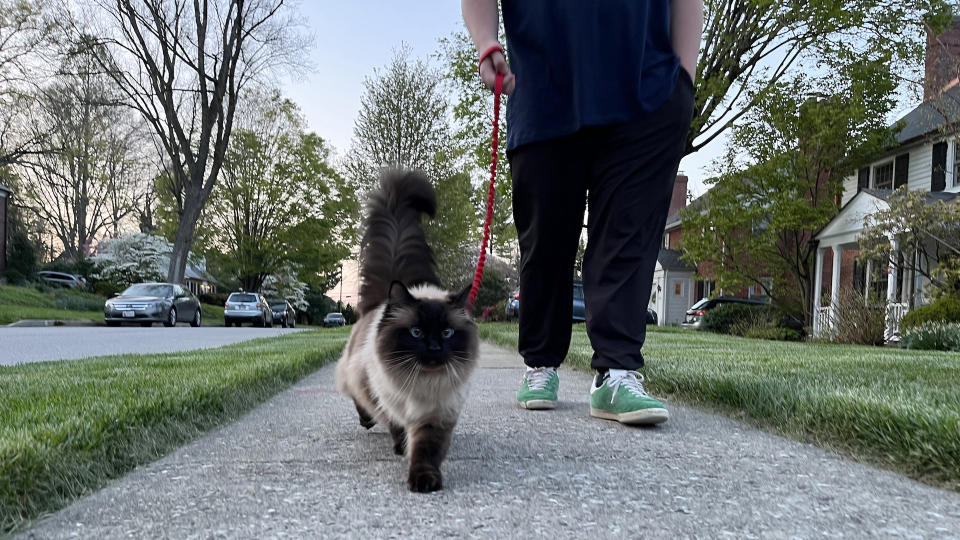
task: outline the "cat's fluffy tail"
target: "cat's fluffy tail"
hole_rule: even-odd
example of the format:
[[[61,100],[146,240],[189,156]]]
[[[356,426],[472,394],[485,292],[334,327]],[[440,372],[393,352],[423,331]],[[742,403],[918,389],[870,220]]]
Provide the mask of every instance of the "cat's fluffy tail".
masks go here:
[[[426,283],[440,286],[435,270],[432,252],[426,241],[421,222],[421,213],[434,217],[436,210],[436,193],[428,181],[418,174],[406,171],[388,170],[380,177],[380,188],[372,193],[367,203],[363,237],[361,245],[361,284],[358,310],[361,315],[374,309],[387,300],[392,281],[400,281],[408,287]]]

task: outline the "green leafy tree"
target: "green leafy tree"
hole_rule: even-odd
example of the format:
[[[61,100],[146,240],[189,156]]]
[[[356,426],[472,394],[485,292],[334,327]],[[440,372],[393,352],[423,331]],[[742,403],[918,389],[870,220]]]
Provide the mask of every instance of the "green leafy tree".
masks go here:
[[[450,143],[449,104],[441,89],[441,76],[423,60],[410,60],[408,48],[401,48],[386,69],[376,71],[365,82],[365,93],[361,100],[361,110],[355,123],[354,140],[347,166],[348,173],[362,191],[372,188],[380,170],[387,167],[397,167],[422,171],[437,190],[438,206],[437,217],[424,223],[428,240],[434,252],[441,281],[448,287],[457,287],[464,283],[468,269],[476,260],[480,233],[477,215],[471,199],[473,188],[462,151],[457,145]]]
[[[267,277],[289,267],[295,268],[297,280],[316,285],[347,256],[354,239],[349,223],[357,211],[357,203],[352,190],[342,176],[329,165],[329,148],[319,136],[304,131],[305,121],[294,103],[273,92],[265,95],[249,95],[249,109],[244,111],[225,157],[223,175],[207,211],[215,247],[222,247],[227,256],[227,268],[245,290],[258,291]]]
[[[867,223],[858,241],[860,248],[859,259],[865,262],[871,260],[885,262],[874,266],[880,271],[890,265],[898,265],[903,269],[927,277],[934,296],[960,296],[960,203],[936,201],[928,205],[926,193],[909,190],[904,186],[894,192],[888,199],[888,208],[867,217]],[[911,294],[910,302],[913,309],[914,299]],[[894,251],[892,242],[898,247]]]
[[[484,86],[477,74],[477,53],[466,31],[459,31],[441,40],[438,55],[443,65],[441,74],[453,100],[452,112],[455,123],[453,135],[454,141],[463,151],[468,161],[468,171],[475,185],[472,201],[478,215],[484,218],[488,199],[488,185],[492,154],[492,128],[494,104],[494,94]],[[507,256],[516,249],[517,235],[512,213],[512,180],[509,163],[506,157],[507,126],[504,115],[508,98],[502,96],[498,143],[498,176],[489,250]],[[506,43],[501,25],[501,43]]]
[[[738,288],[748,285],[760,285],[770,297],[792,311],[810,313],[815,253],[811,235],[836,215],[844,178],[853,172],[856,166],[892,142],[892,134],[884,119],[893,106],[894,79],[885,62],[864,61],[816,81],[802,77],[783,82],[758,97],[758,105],[733,133],[724,173],[714,181],[702,204],[692,205],[683,211],[685,260],[711,270],[720,288]],[[831,88],[833,93],[825,96],[820,89]]]

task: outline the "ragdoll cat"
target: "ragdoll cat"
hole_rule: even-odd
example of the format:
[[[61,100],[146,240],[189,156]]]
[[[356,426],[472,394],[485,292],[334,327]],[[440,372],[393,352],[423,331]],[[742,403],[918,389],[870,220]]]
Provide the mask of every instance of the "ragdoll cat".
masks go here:
[[[436,196],[431,184],[416,174],[390,170],[381,177],[379,190],[373,193],[366,207],[365,231],[361,246],[361,285],[358,311],[360,315],[336,369],[337,390],[353,399],[363,427],[369,429],[377,423],[386,424],[393,439],[395,453],[409,456],[408,486],[411,491],[428,492],[442,489],[440,466],[445,456],[466,395],[467,381],[477,362],[478,350],[477,328],[465,309],[469,288],[452,294],[441,288],[434,267],[433,256],[421,226],[421,214],[435,215]]]

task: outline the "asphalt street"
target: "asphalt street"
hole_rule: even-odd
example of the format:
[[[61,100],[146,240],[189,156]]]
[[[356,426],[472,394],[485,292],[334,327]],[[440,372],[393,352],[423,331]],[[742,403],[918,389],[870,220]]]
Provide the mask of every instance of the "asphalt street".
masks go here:
[[[263,337],[271,337],[300,330],[292,329],[242,327],[238,328],[212,327],[191,328],[187,323],[170,328],[159,325],[150,328],[134,327],[32,327],[18,328],[0,327],[0,365],[8,366],[23,363],[73,359],[104,355],[176,352],[216,347]]]
[[[848,461],[814,447],[764,433],[737,422],[670,402],[671,421],[654,428],[630,428],[588,416],[588,374],[562,371],[559,408],[550,412],[518,409],[514,397],[522,372],[517,355],[485,344],[483,367],[474,376],[471,394],[443,468],[445,490],[430,495],[412,494],[406,490],[406,460],[392,454],[389,434],[380,426],[364,431],[350,402],[335,392],[332,366],[327,366],[238,420],[119,480],[41,522],[22,536],[29,538],[425,538],[449,537],[512,538],[955,538],[960,537],[960,495],[918,483],[893,473]]]

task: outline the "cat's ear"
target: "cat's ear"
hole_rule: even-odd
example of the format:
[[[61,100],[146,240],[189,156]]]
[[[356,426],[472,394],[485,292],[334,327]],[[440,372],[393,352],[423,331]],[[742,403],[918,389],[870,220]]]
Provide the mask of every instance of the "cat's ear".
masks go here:
[[[468,285],[463,290],[457,293],[451,293],[448,299],[449,303],[457,307],[466,309],[470,293],[472,289],[472,283]]]
[[[388,294],[388,303],[392,305],[402,305],[415,303],[415,298],[410,293],[406,286],[401,281],[392,281]]]

